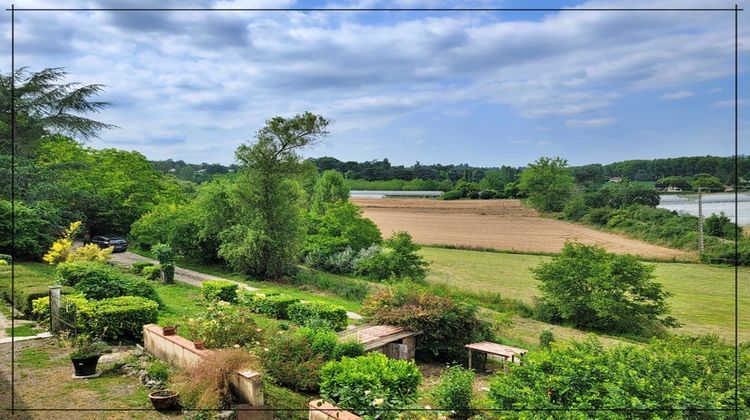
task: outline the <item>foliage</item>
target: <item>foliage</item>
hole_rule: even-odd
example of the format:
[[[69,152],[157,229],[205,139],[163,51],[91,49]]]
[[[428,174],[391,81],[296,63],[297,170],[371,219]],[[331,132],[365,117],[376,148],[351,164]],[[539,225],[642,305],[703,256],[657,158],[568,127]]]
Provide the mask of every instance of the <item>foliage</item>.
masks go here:
[[[137,261],[137,262],[132,263],[131,268],[134,273],[139,275],[143,273],[144,269],[148,267],[152,267],[156,264],[150,261]]]
[[[540,347],[545,348],[549,348],[554,341],[555,341],[554,336],[554,335],[551,330],[545,329],[540,333],[539,338],[539,343]]]
[[[69,356],[72,359],[82,359],[99,356],[112,350],[110,348],[105,342],[98,339],[96,339],[87,334],[82,334],[75,337],[73,343],[74,349]]]
[[[363,313],[372,323],[400,326],[415,332],[421,332],[416,344],[416,358],[426,361],[459,361],[466,357],[465,344],[492,339],[489,324],[478,317],[478,307],[456,303],[449,299],[436,296],[420,290],[416,285],[404,283],[378,292],[365,301],[362,308]]]
[[[321,212],[310,212],[307,216],[308,229],[303,250],[303,255],[307,256],[307,261],[318,267],[326,269],[333,268],[334,264],[327,264],[327,260],[335,254],[350,250],[349,253],[355,252],[381,242],[382,238],[379,230],[373,222],[362,216],[362,210],[348,201],[341,201],[331,204],[321,204]]]
[[[330,292],[345,299],[358,302],[362,302],[370,292],[371,285],[368,282],[342,276],[337,276],[312,270],[301,270],[290,279],[291,283],[298,286],[303,285],[310,285],[320,290]]]
[[[210,281],[206,281],[202,283],[202,294],[204,298],[209,301],[219,300],[231,303],[236,301],[238,284],[233,282],[218,280],[214,280]]]
[[[458,190],[451,190],[446,192],[440,197],[444,200],[457,200],[463,198],[463,192]]]
[[[662,290],[661,284],[653,282],[653,266],[642,263],[634,256],[609,253],[601,247],[568,242],[559,255],[553,258],[551,262],[542,263],[531,271],[540,282],[541,302],[554,312],[554,321],[567,321],[578,327],[610,332],[648,333],[661,327],[675,327],[679,325],[673,317],[667,315],[670,311],[666,300],[671,294]]]
[[[50,304],[49,295],[36,298],[30,303],[32,308],[31,313],[32,318],[46,325],[49,323],[50,317]],[[86,298],[82,295],[78,294],[66,294],[65,296],[64,303],[71,306],[70,308],[65,308],[62,310],[68,310],[72,311],[84,306],[87,302]]]
[[[694,190],[700,188],[705,191],[712,192],[710,191],[719,192],[724,191],[724,186],[721,180],[717,177],[710,174],[704,173],[700,173],[694,175],[692,180],[690,184]]]
[[[398,414],[397,409],[405,408],[416,400],[418,387],[422,380],[421,372],[413,362],[390,359],[381,353],[372,352],[366,355],[354,358],[345,357],[340,361],[332,361],[323,366],[320,373],[320,393],[323,398],[341,408],[351,411],[356,414],[374,418],[396,418]]]
[[[528,195],[528,199],[532,206],[542,211],[551,212],[561,211],[570,195],[574,184],[574,179],[567,167],[567,161],[558,157],[553,158],[541,157],[534,163],[529,165],[522,173],[518,185],[521,191]]]
[[[382,252],[373,252],[368,255],[360,255],[356,263],[356,272],[361,275],[378,280],[399,279],[423,280],[426,276],[428,263],[416,252],[421,248],[413,242],[411,236],[407,232],[401,231],[395,233],[384,242],[385,248]]]
[[[95,244],[88,244],[71,251],[65,261],[83,261],[106,262],[110,257],[115,247],[101,248]]]
[[[327,303],[319,302],[298,302],[291,305],[286,309],[290,320],[300,325],[305,325],[314,320],[320,320],[325,321],[334,331],[340,331],[346,328],[348,320],[347,313],[345,309]]]
[[[521,365],[511,364],[509,373],[496,376],[491,383],[489,396],[494,406],[511,409],[556,410],[597,409],[617,407],[618,411],[598,411],[596,415],[612,419],[622,419],[642,416],[644,408],[649,410],[649,416],[661,418],[725,418],[726,411],[702,411],[706,409],[726,410],[734,407],[734,348],[726,345],[711,337],[698,338],[677,337],[666,340],[656,340],[645,346],[622,345],[606,350],[594,337],[582,342],[557,345],[548,350],[527,353]],[[747,417],[750,412],[750,389],[747,374],[739,377],[739,417]],[[750,367],[750,354],[746,345],[739,349],[739,372],[747,372]],[[529,418],[521,411],[510,411],[505,414],[513,418]],[[581,418],[580,413],[569,412],[560,418]],[[677,413],[670,410],[679,407]]]
[[[154,380],[165,384],[169,377],[169,365],[161,360],[157,360],[148,365],[147,371],[148,377]]]
[[[44,255],[43,260],[50,264],[56,264],[67,261],[71,251],[73,240],[82,223],[78,221],[76,222],[72,222],[68,228],[64,232],[61,238],[55,241],[52,245],[48,253]]]
[[[441,380],[439,384],[432,392],[431,396],[437,408],[450,410],[451,418],[459,418],[463,419],[471,417],[473,413],[471,404],[473,395],[473,384],[475,377],[475,373],[458,365],[453,365],[446,368],[441,374]]]
[[[58,226],[61,222],[60,210],[46,202],[37,202],[30,204],[16,200],[14,209],[10,200],[0,199],[0,252],[7,254],[15,253],[15,257],[20,260],[36,260],[42,257],[55,240],[59,230]],[[13,235],[11,223],[11,212],[15,218],[15,238]],[[15,243],[15,249],[12,248]]]
[[[328,121],[322,117],[306,112],[289,119],[277,117],[268,120],[265,126],[256,133],[256,142],[251,145],[242,145],[237,149],[236,156],[241,168],[235,198],[240,211],[236,223],[221,233],[219,253],[232,267],[245,273],[271,279],[281,278],[288,266],[294,264],[298,259],[304,237],[304,229],[301,204],[302,192],[297,177],[303,173],[304,166],[297,151],[316,142],[318,138],[327,134]]]
[[[311,335],[297,332],[293,333],[284,332],[271,338],[265,347],[258,353],[265,373],[269,375],[276,383],[296,391],[313,392],[317,391],[319,386],[318,374],[320,369],[327,360],[327,356],[316,351],[324,347],[319,343],[314,350]]]
[[[149,280],[155,281],[161,278],[161,273],[162,267],[155,265],[151,265],[143,268],[141,272],[142,276]]]
[[[165,284],[174,284],[174,276],[175,266],[174,268],[175,253],[172,247],[168,244],[159,243],[153,246],[152,250],[154,254],[159,261],[161,267],[162,279]]]
[[[325,170],[320,176],[315,183],[311,201],[310,210],[314,213],[324,213],[326,205],[342,202],[347,202],[349,197],[349,188],[346,184],[343,176],[340,172],[333,170]]]
[[[659,188],[663,188],[672,187],[682,189],[691,189],[691,185],[692,181],[690,177],[682,176],[667,176],[657,180],[655,186]]]
[[[28,266],[16,265],[14,281],[10,282],[11,276],[11,266],[0,266],[0,278],[5,279],[0,282],[0,298],[13,305],[18,310],[26,314],[30,314],[33,308],[32,303],[35,299],[49,295],[49,285],[54,284],[51,267],[47,265],[35,264]],[[62,287],[61,294],[70,294],[73,290],[69,287]]]
[[[733,223],[722,211],[720,214],[714,214],[704,219],[704,232],[705,234],[721,238],[735,238],[735,233],[742,235],[742,228]]]
[[[95,301],[88,301],[78,312],[78,319],[82,330],[87,331],[108,340],[137,339],[141,337],[143,325],[157,322],[158,304],[146,298],[133,296],[122,296]]]
[[[55,270],[63,285],[75,286],[81,281],[89,278],[94,279],[102,277],[104,282],[108,282],[107,278],[118,278],[122,276],[120,272],[109,266],[101,263],[90,261],[63,262],[57,266]]]
[[[288,308],[293,304],[299,302],[299,299],[284,295],[272,295],[256,294],[252,296],[250,304],[253,311],[278,319],[289,319]]]
[[[141,296],[161,304],[161,299],[152,284],[145,280],[126,276],[118,270],[101,263],[85,261],[63,263],[59,265],[57,271],[64,284],[72,286],[88,299],[98,300],[107,298],[123,296]]]
[[[189,330],[193,331],[194,339],[198,338],[203,339],[207,348],[222,348],[237,345],[241,346],[256,342],[260,336],[255,323],[248,308],[232,305],[224,301],[217,301],[209,304],[203,314],[199,317],[189,320]]]
[[[195,364],[180,375],[180,382],[184,385],[179,389],[182,405],[188,408],[209,409],[224,409],[229,408],[231,401],[231,390],[230,380],[231,374],[239,370],[251,369],[257,369],[257,359],[250,353],[241,349],[228,349],[215,352],[207,357],[200,363]]]
[[[11,264],[13,261],[12,256],[8,254],[0,254],[0,260],[4,261],[7,264]]]

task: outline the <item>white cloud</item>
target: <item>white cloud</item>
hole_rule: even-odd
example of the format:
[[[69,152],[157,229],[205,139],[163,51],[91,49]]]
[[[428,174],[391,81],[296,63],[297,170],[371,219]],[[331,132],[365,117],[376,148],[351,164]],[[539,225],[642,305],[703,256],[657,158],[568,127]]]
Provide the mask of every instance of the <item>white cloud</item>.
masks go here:
[[[594,119],[570,119],[565,121],[565,124],[570,127],[599,127],[614,124],[617,120],[614,118],[596,118]]]
[[[660,96],[660,99],[665,100],[677,100],[695,96],[693,92],[685,90],[682,90],[678,91],[664,94]]]

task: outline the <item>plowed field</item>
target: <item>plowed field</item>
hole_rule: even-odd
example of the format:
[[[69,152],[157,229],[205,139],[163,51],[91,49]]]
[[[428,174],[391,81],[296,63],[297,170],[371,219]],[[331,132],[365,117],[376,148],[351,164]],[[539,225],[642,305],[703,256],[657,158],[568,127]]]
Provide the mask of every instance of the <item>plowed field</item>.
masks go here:
[[[364,214],[377,224],[384,236],[388,236],[395,231],[404,230],[410,233],[418,243],[426,245],[449,245],[463,247],[473,247],[522,252],[559,252],[567,239],[601,246],[613,252],[634,254],[649,258],[688,260],[696,258],[692,253],[647,243],[611,233],[603,232],[569,222],[540,217],[536,211],[522,206],[519,200],[468,200],[448,201],[429,199],[354,199],[354,203],[362,207]]]

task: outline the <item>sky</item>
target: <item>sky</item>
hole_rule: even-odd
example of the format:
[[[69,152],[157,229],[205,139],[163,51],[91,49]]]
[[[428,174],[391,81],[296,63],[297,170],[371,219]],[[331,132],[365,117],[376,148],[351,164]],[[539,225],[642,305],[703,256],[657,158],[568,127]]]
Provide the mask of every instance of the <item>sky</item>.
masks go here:
[[[187,162],[233,163],[235,148],[250,141],[268,118],[311,111],[331,120],[330,135],[302,155],[360,161],[387,158],[394,164],[466,163],[476,166],[524,166],[542,156],[561,156],[574,165],[634,159],[734,154],[734,12],[293,12],[15,12],[15,63],[32,71],[61,66],[69,73],[67,81],[107,85],[99,99],[113,104],[94,118],[119,126],[88,142],[91,147],[136,150],[151,159],[181,159]],[[615,8],[734,7],[735,0],[530,1],[422,1],[407,0],[311,1],[277,0],[130,1],[80,0],[34,1],[15,0],[15,8],[69,7],[74,8],[162,7],[237,8],[456,8]],[[740,153],[750,153],[747,80],[750,45],[750,11],[740,12]],[[0,51],[10,57],[10,13],[1,16],[6,39]],[[9,58],[0,68],[5,74],[10,72]]]

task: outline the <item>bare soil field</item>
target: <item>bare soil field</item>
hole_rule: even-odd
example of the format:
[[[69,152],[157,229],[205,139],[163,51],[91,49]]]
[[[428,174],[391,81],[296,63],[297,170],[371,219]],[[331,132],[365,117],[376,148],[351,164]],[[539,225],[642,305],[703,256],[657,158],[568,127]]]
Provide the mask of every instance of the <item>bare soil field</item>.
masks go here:
[[[582,243],[601,246],[612,252],[633,254],[652,259],[694,260],[696,256],[692,253],[651,244],[564,221],[541,217],[534,209],[524,207],[519,200],[466,200],[448,201],[428,199],[356,199],[351,200],[363,209],[363,214],[377,224],[384,236],[388,236],[395,231],[405,230],[413,236],[416,242],[425,245],[447,245],[471,248],[488,248],[507,251],[556,253],[560,251],[567,240],[578,241]]]

